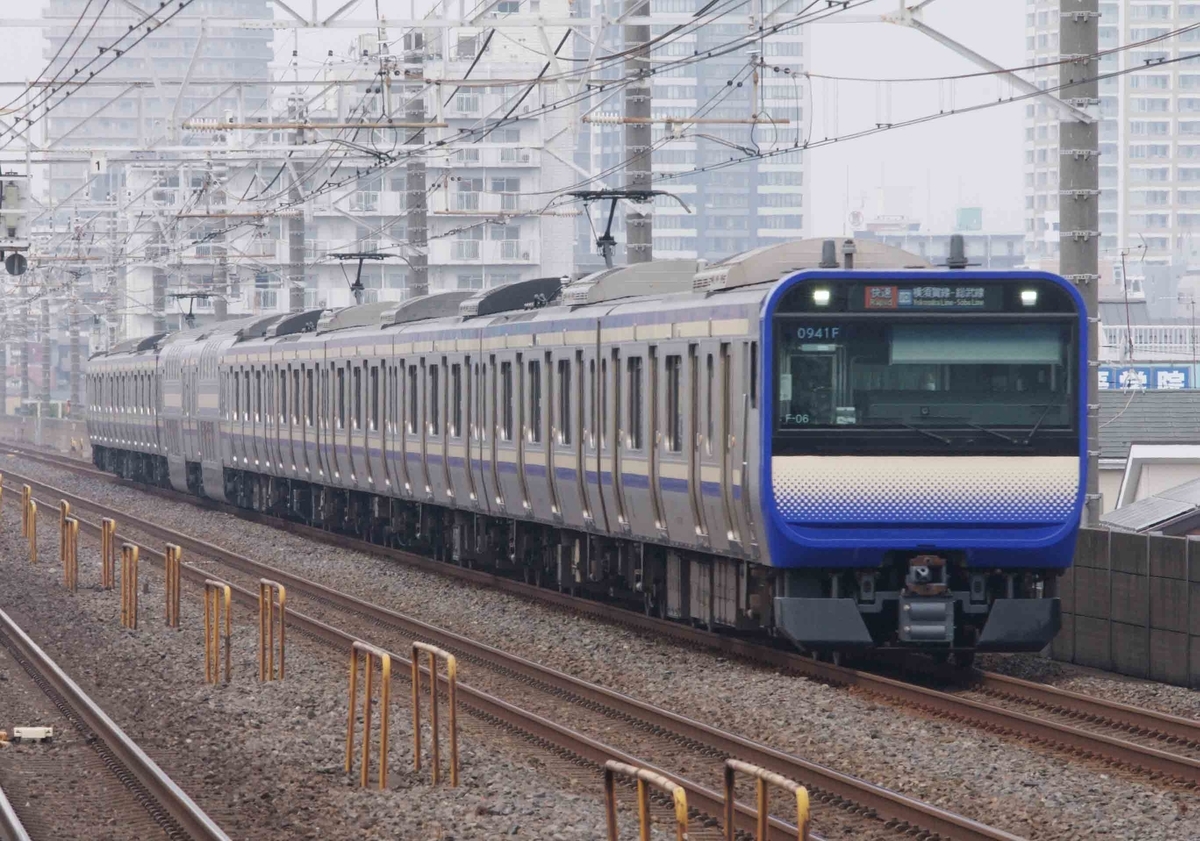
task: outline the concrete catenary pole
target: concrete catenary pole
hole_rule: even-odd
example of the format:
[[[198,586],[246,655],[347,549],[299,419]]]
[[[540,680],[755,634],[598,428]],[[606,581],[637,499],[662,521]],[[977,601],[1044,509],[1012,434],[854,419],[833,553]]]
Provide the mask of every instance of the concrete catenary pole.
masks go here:
[[[406,217],[407,239],[410,246],[408,286],[407,295],[411,299],[429,294],[426,165],[423,153],[410,156],[406,168]],[[423,123],[427,119],[423,90],[424,32],[418,30],[404,35],[404,72],[406,81],[405,94],[407,101],[404,120],[409,123]],[[425,130],[418,130],[409,137],[409,144],[420,146],[425,143]]]
[[[8,379],[7,370],[7,344],[9,336],[9,313],[4,294],[0,291],[0,416],[7,415],[7,383]]]
[[[305,208],[301,200],[301,187],[297,173],[290,163],[283,163],[289,170],[289,201],[295,214],[286,218],[288,250],[287,276],[283,285],[288,293],[288,310],[293,313],[303,311],[305,307],[306,273],[305,265],[306,231]],[[303,99],[297,96],[290,99],[288,111],[289,120],[298,123],[307,117]],[[305,136],[303,129],[297,129],[291,133],[290,143],[295,147],[304,144]]]
[[[83,409],[82,392],[82,386],[81,319],[77,291],[73,286],[67,315],[68,321],[70,368],[70,401],[71,413],[76,415],[81,414]]]
[[[41,389],[40,393],[41,413],[43,417],[48,417],[50,413],[52,390],[52,372],[53,352],[51,328],[50,297],[47,290],[43,290],[40,306],[41,352]]]
[[[21,350],[20,373],[20,397],[22,407],[29,401],[31,389],[30,382],[29,362],[32,344],[31,340],[32,334],[31,303],[29,299],[31,292],[31,286],[27,283],[22,290],[22,294],[25,299],[18,322],[19,326]]]
[[[1088,462],[1085,519],[1088,524],[1097,524],[1102,511],[1098,477],[1099,440],[1098,435],[1098,338],[1099,232],[1099,120],[1084,121],[1069,117],[1060,124],[1059,145],[1060,273],[1077,286],[1087,304],[1089,361],[1087,375]],[[1060,0],[1061,99],[1095,116],[1098,112],[1098,53],[1099,0]]]
[[[626,78],[635,80],[628,83],[624,95],[626,121],[624,127],[625,149],[625,188],[629,190],[650,190],[652,185],[651,139],[652,135],[651,86],[649,52],[650,26],[644,23],[623,26],[624,47],[627,52],[624,68]],[[628,264],[652,261],[652,208],[649,204],[631,203],[625,215],[626,235],[626,260]],[[650,14],[650,0],[625,0],[625,15],[645,20]]]

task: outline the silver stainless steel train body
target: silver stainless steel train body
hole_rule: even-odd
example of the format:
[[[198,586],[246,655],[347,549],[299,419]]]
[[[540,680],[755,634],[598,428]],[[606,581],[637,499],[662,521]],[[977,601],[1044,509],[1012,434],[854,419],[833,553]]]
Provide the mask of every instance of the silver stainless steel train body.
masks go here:
[[[763,303],[781,277],[820,262],[821,242],[811,240],[756,250],[708,268],[693,261],[662,261],[603,272],[565,285],[558,278],[527,281],[477,293],[449,292],[403,302],[245,319],[126,343],[89,361],[89,430],[97,465],[122,475],[355,534],[391,545],[422,548],[451,563],[500,567],[542,584],[641,602],[647,611],[712,627],[774,629],[774,598],[782,593],[782,576],[765,545],[760,419]],[[923,265],[920,258],[873,243],[859,243],[858,268],[900,269]]]

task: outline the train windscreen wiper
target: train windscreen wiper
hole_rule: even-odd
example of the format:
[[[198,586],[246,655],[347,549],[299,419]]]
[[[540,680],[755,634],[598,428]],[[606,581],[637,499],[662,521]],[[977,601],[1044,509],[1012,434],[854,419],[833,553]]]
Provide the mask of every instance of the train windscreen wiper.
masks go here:
[[[1028,443],[1028,440],[1022,441],[1005,434],[998,431],[975,423],[967,422],[966,425],[972,428],[1001,439],[1014,445],[1024,445]]]
[[[917,426],[902,422],[898,422],[901,426],[929,437],[942,442],[948,445],[952,445],[953,442],[948,438],[928,430],[921,428]]]
[[[1053,404],[1045,404],[1041,414],[1033,426],[1026,435],[1023,444],[1028,445],[1036,433]]]

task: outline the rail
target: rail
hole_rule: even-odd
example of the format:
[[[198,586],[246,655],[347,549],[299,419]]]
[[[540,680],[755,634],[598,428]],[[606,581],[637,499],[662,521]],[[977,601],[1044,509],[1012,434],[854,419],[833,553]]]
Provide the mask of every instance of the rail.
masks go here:
[[[885,819],[905,823],[961,841],[994,841],[1014,836],[893,791],[866,782],[625,696],[369,603],[311,581],[144,520],[127,518],[127,525],[151,537],[176,542],[194,555],[210,557],[253,577],[268,576],[298,592],[305,593],[387,624],[409,628],[412,635],[437,640],[445,647],[503,664],[519,675],[578,696],[704,744],[728,756],[737,756],[786,776],[807,780],[811,786],[858,804]],[[458,684],[460,705],[470,713],[511,721],[511,716],[532,716],[495,699],[480,702],[481,692]],[[608,758],[644,765],[631,757],[573,732],[571,752],[601,767]],[[324,639],[335,639],[346,653],[357,638],[289,610],[289,621],[302,631]],[[713,816],[723,815],[724,799],[719,792],[689,787],[689,803]],[[75,495],[66,494],[74,506],[108,514],[106,506]],[[772,838],[796,838],[796,828],[778,822],[772,817]],[[258,593],[233,587],[233,595],[253,609],[258,609]],[[751,831],[756,825],[752,811],[738,804],[738,826]],[[202,581],[209,574],[184,564],[184,576]],[[557,726],[533,715],[532,733]],[[392,654],[393,663],[411,668],[411,660]],[[61,494],[60,490],[38,483],[45,492]],[[594,603],[573,599],[570,603],[594,607]],[[162,555],[147,546],[146,554]],[[714,637],[710,634],[700,633],[700,640]],[[550,741],[566,739],[559,734]]]
[[[0,788],[0,841],[32,841],[2,788]]]
[[[0,610],[0,630],[8,646],[23,659],[31,664],[45,684],[65,702],[71,717],[98,738],[115,763],[125,767],[118,771],[135,780],[178,827],[195,841],[230,841],[228,837],[172,779],[52,660],[33,641],[4,611]]]

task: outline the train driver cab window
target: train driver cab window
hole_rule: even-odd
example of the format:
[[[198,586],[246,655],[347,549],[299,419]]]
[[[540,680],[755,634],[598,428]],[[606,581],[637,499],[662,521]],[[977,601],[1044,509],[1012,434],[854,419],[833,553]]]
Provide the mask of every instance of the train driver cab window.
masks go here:
[[[842,323],[791,323],[780,333],[776,362],[777,380],[776,429],[782,433],[816,427],[956,430],[994,446],[1004,435],[1017,443],[1054,429],[1072,428],[1075,418],[1071,360],[1077,352],[1071,323],[984,322],[966,323],[934,322],[881,324],[849,319]]]
[[[627,361],[628,380],[629,384],[628,411],[628,435],[630,449],[639,450],[643,447],[643,366],[641,357],[630,357]]]

